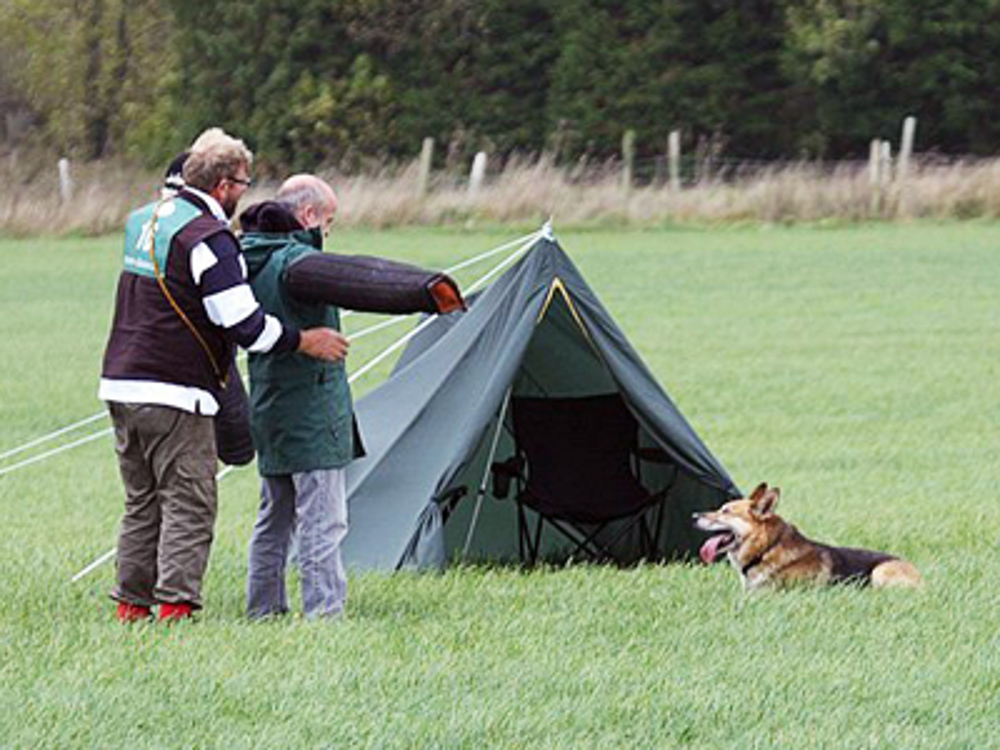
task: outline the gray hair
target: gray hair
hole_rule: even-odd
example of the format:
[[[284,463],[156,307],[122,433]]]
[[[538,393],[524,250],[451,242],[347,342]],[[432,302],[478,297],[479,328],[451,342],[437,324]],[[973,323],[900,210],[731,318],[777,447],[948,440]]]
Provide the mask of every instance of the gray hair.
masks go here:
[[[316,181],[300,181],[288,187],[282,187],[275,196],[275,200],[289,208],[294,214],[309,206],[319,209],[324,207],[328,200],[328,195]]]

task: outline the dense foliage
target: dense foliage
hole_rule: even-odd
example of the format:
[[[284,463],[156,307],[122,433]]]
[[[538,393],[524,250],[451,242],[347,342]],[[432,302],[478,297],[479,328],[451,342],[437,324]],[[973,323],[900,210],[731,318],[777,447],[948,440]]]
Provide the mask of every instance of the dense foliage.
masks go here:
[[[350,166],[414,156],[427,135],[448,146],[441,158],[465,158],[471,151],[554,153],[561,159],[615,155],[625,129],[635,129],[640,154],[663,153],[669,131],[682,130],[686,150],[701,149],[743,158],[851,157],[865,155],[871,137],[896,138],[906,115],[919,117],[918,148],[946,153],[994,154],[1000,137],[994,93],[1000,89],[1000,0],[571,0],[209,0],[156,3],[149,0],[0,0],[0,104],[8,114],[0,130],[9,142],[26,130],[48,146],[86,159],[122,153],[160,161],[209,124],[220,124],[246,138],[267,164],[286,169],[332,163]]]
[[[28,140],[79,158],[94,159],[119,154],[143,156],[151,151],[162,153],[174,147],[168,92],[175,76],[173,42],[174,18],[153,0],[0,0],[0,112],[0,142]]]

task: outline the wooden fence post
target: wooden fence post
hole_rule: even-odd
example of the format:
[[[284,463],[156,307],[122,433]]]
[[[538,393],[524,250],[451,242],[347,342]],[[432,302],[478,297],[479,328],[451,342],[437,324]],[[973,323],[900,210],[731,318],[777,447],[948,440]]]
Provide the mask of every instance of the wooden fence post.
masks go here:
[[[892,168],[892,151],[891,142],[883,139],[880,143],[881,147],[880,152],[880,173],[883,184],[891,182],[893,173]]]
[[[881,140],[876,138],[870,142],[869,165],[870,205],[870,214],[875,217],[880,216],[881,200],[881,177],[880,173],[881,153]]]
[[[893,178],[892,151],[891,143],[887,140],[879,140],[879,183],[880,205],[880,215],[887,218],[891,213],[893,208],[890,195]]]
[[[477,198],[481,190],[485,176],[487,164],[487,154],[484,152],[479,152],[474,156],[470,177],[468,195],[471,200]]]
[[[669,133],[668,142],[669,185],[671,190],[676,192],[680,190],[680,158],[681,154],[680,149],[680,130],[674,130]]]
[[[622,147],[623,167],[621,179],[623,191],[627,194],[630,192],[633,182],[634,174],[635,150],[635,130],[629,129],[625,131],[622,140]]]
[[[906,210],[906,182],[908,175],[915,137],[916,117],[909,116],[904,119],[901,140],[898,164],[896,171],[896,187],[898,200],[897,209],[898,214],[904,214]]]
[[[418,198],[423,198],[428,194],[432,163],[435,139],[428,137],[423,140],[419,164],[417,192]]]
[[[60,199],[61,204],[66,205],[72,201],[73,185],[70,170],[70,163],[68,159],[64,158],[60,158],[58,164]]]
[[[916,117],[909,116],[904,119],[897,172],[897,180],[905,180],[912,154],[915,136],[916,122]]]

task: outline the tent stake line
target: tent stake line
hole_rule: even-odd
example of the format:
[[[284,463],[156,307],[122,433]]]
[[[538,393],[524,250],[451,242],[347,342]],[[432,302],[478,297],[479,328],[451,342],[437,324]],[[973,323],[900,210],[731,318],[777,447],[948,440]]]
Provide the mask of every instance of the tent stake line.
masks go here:
[[[75,583],[88,575],[99,567],[113,558],[117,551],[117,547],[113,547],[98,557],[77,573],[71,578],[71,583]],[[220,481],[234,470],[235,466],[227,466],[216,474],[216,481]]]
[[[87,425],[107,416],[107,412],[103,410],[97,413],[77,422],[59,429],[53,432],[30,441],[22,445],[6,451],[0,455],[0,461],[4,460],[32,448]]]
[[[106,417],[108,413],[103,410],[88,417],[8,450],[0,455],[0,461],[4,460]],[[112,428],[101,431],[30,458],[0,469],[0,476],[13,472],[97,439],[102,436],[114,433]],[[444,273],[451,273],[496,255],[517,245],[528,242],[532,243],[545,233],[547,225],[542,229],[520,238],[513,240],[445,269]],[[411,316],[396,316],[350,336],[354,340],[391,326]],[[509,262],[511,258],[507,258],[469,289],[473,292],[483,280],[491,278],[499,268]],[[511,255],[516,256],[527,248],[521,247]],[[347,310],[342,317],[350,315],[353,311]],[[245,359],[245,352],[241,352],[239,358]],[[366,367],[365,372],[372,368]]]
[[[506,244],[470,260],[447,269],[443,272],[449,274],[459,269],[493,256],[519,243],[528,247],[532,246],[543,234],[541,230],[523,238]],[[394,315],[385,320],[363,329],[349,335],[350,341],[356,341],[368,335],[385,329],[405,320],[412,318],[414,314]],[[475,291],[482,279],[475,281],[468,291]],[[525,248],[521,247],[511,255],[516,255]],[[486,274],[488,278],[495,272],[496,268]],[[507,263],[509,259],[503,259],[499,267]],[[355,311],[347,310],[342,318]]]
[[[551,235],[551,220],[540,230],[502,245],[473,258],[446,269],[445,273],[451,273],[516,246],[517,248],[486,274],[471,285],[469,291],[474,291],[531,248],[540,237]],[[431,316],[351,376],[349,383],[353,382],[419,333],[426,325],[435,320],[438,316]],[[68,445],[0,471],[0,476],[21,466],[40,461],[49,455],[55,454],[92,440],[107,433],[113,433],[113,428],[91,435],[81,441]],[[71,583],[75,583],[85,577],[115,556],[118,548],[114,547],[101,555],[72,577]],[[104,416],[104,411],[76,425],[71,425],[61,431],[65,432],[94,420],[99,416]],[[216,480],[220,481],[233,471],[235,467],[227,466],[216,475]],[[385,327],[409,316],[398,316],[374,327]],[[486,475],[484,476],[478,499],[477,508],[485,492]],[[494,440],[493,452],[496,450],[496,442],[499,438],[499,430]],[[363,335],[372,329],[354,335]],[[22,446],[19,451],[31,446]],[[39,439],[35,444],[43,440]]]
[[[90,442],[99,438],[113,433],[113,429],[109,427],[54,449],[45,452],[7,467],[0,469],[0,477],[24,467],[26,467]]]
[[[348,383],[352,384],[358,379],[367,373],[437,320],[438,316],[433,315],[428,317],[413,329],[401,337],[355,372],[349,378]],[[526,243],[513,252],[468,288],[467,293],[474,292],[498,273],[517,259],[533,246],[537,238],[530,243]]]

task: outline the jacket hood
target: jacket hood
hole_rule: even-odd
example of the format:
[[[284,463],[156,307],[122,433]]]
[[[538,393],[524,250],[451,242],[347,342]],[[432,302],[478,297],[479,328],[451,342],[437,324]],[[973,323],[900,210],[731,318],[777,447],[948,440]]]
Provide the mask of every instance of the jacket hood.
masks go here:
[[[244,232],[287,233],[303,229],[302,225],[286,205],[272,200],[268,200],[249,206],[240,216],[240,226]]]
[[[284,204],[269,200],[249,206],[240,216],[240,222],[242,233],[240,240],[243,254],[247,263],[248,272],[252,279],[266,263],[273,252],[285,247],[292,241],[322,249],[322,231],[318,228],[306,230]]]

